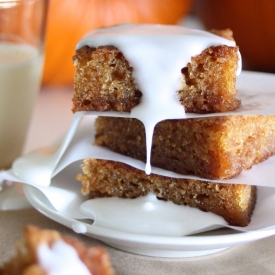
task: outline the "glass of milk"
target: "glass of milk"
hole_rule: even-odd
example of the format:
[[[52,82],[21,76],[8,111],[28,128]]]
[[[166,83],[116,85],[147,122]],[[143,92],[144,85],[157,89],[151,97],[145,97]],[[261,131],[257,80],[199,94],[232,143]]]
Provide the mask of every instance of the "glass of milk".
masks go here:
[[[21,154],[32,113],[34,103],[37,95],[40,90],[41,79],[43,67],[43,61],[45,30],[48,4],[48,0],[0,0],[0,170],[9,168],[14,160]]]

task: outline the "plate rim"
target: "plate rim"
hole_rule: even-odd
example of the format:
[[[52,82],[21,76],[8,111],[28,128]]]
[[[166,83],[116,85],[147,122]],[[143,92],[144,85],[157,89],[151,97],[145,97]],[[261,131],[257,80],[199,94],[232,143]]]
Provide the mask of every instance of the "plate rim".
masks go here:
[[[203,236],[185,236],[179,237],[147,235],[125,232],[92,225],[85,224],[88,231],[84,234],[96,239],[100,240],[107,244],[116,245],[114,244],[121,245],[123,244],[132,248],[137,247],[151,247],[162,250],[164,249],[190,251],[200,251],[212,249],[226,248],[271,236],[275,234],[275,229],[257,230],[245,232],[238,232],[231,234],[227,234]],[[24,192],[27,199],[34,208],[44,215],[51,219],[72,229],[72,225],[79,222],[75,219],[62,214],[52,208],[49,202],[44,201],[40,196],[44,196],[39,189],[29,185],[24,185]]]

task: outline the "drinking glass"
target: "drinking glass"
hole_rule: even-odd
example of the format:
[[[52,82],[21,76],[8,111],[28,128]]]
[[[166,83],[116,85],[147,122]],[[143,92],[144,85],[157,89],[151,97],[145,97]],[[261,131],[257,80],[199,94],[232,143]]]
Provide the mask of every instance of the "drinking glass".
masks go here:
[[[30,121],[35,100],[37,95],[40,90],[43,67],[46,21],[48,5],[48,0],[0,0],[0,170],[9,168],[14,160],[21,154]]]

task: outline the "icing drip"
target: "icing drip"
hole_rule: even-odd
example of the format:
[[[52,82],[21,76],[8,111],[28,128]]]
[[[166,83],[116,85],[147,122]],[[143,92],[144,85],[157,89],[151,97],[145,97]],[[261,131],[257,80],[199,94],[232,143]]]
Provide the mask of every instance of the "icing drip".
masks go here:
[[[73,275],[77,274],[82,275],[92,275],[82,261],[80,260],[78,255],[76,251],[73,247],[61,240],[57,240],[50,248],[47,244],[42,244],[38,247],[37,252],[39,263],[42,267],[46,274],[51,275],[61,275],[59,274]]]
[[[180,119],[186,117],[184,107],[180,104],[176,92],[180,90],[183,79],[181,70],[191,59],[191,57],[199,54],[208,47],[221,45],[236,46],[235,42],[204,31],[190,29],[179,26],[151,25],[143,24],[145,25],[121,25],[108,28],[104,28],[91,32],[77,44],[77,49],[86,45],[92,47],[96,47],[106,45],[112,45],[118,48],[123,54],[133,68],[133,75],[138,85],[138,89],[142,92],[142,96],[140,104],[131,110],[130,117],[139,119],[144,124],[146,133],[147,158],[146,165],[146,173],[149,174],[151,170],[150,160],[151,156],[151,152],[152,138],[155,125],[159,122],[166,119]],[[242,67],[239,61],[239,69]]]
[[[87,227],[82,223],[77,222],[72,224],[72,228],[76,233],[80,233],[85,234],[87,231]]]

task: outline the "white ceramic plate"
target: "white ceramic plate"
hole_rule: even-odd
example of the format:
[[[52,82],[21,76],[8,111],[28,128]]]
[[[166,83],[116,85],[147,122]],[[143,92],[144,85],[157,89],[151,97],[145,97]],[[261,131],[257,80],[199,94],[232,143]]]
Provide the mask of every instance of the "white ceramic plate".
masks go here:
[[[270,236],[275,234],[275,229],[272,229],[260,231],[240,232],[229,229],[220,229],[192,236],[176,237],[158,236],[135,234],[126,232],[118,231],[89,224],[85,224],[87,232],[85,234],[96,239],[100,240],[109,245],[125,251],[143,255],[161,257],[192,257],[210,254],[218,252],[233,246],[243,244]],[[40,191],[34,187],[26,185],[25,188],[25,194],[30,203],[40,212],[51,219],[68,227],[74,229],[79,224],[78,220],[71,218],[57,212],[51,205]]]
[[[43,194],[43,193],[34,187],[25,185],[25,194],[30,203],[39,211],[51,219],[68,227],[76,231],[81,231],[87,235],[96,239],[100,240],[109,245],[125,251],[143,255],[162,257],[193,257],[215,253],[231,247],[264,238],[275,234],[275,228],[254,231],[242,232],[237,231],[226,228],[211,231],[191,236],[175,237],[151,235],[131,233],[102,227],[86,223],[81,223],[77,220],[67,216],[55,210]],[[245,72],[238,78],[238,89],[248,90],[252,89],[260,92],[269,92],[273,89],[275,81],[274,75],[262,74]],[[61,172],[58,179],[65,183],[71,180],[70,175]]]
[[[94,225],[90,222],[82,221],[72,218],[55,210],[49,201],[41,191],[34,187],[29,185],[25,185],[24,189],[26,197],[33,207],[49,218],[70,228],[77,232],[83,233],[89,236],[100,240],[109,245],[125,251],[143,255],[162,257],[193,257],[215,253],[230,247],[264,238],[275,234],[275,228],[254,231],[242,232],[225,228],[211,231],[191,236],[176,237],[131,233],[120,230],[111,229],[101,226]],[[76,163],[69,167],[67,171],[62,172],[53,179],[52,184],[54,186],[58,184],[64,185],[65,190],[67,184],[77,184],[74,180],[73,176],[79,168],[79,163]],[[73,213],[73,208],[68,213]],[[82,196],[79,191],[78,196]]]

